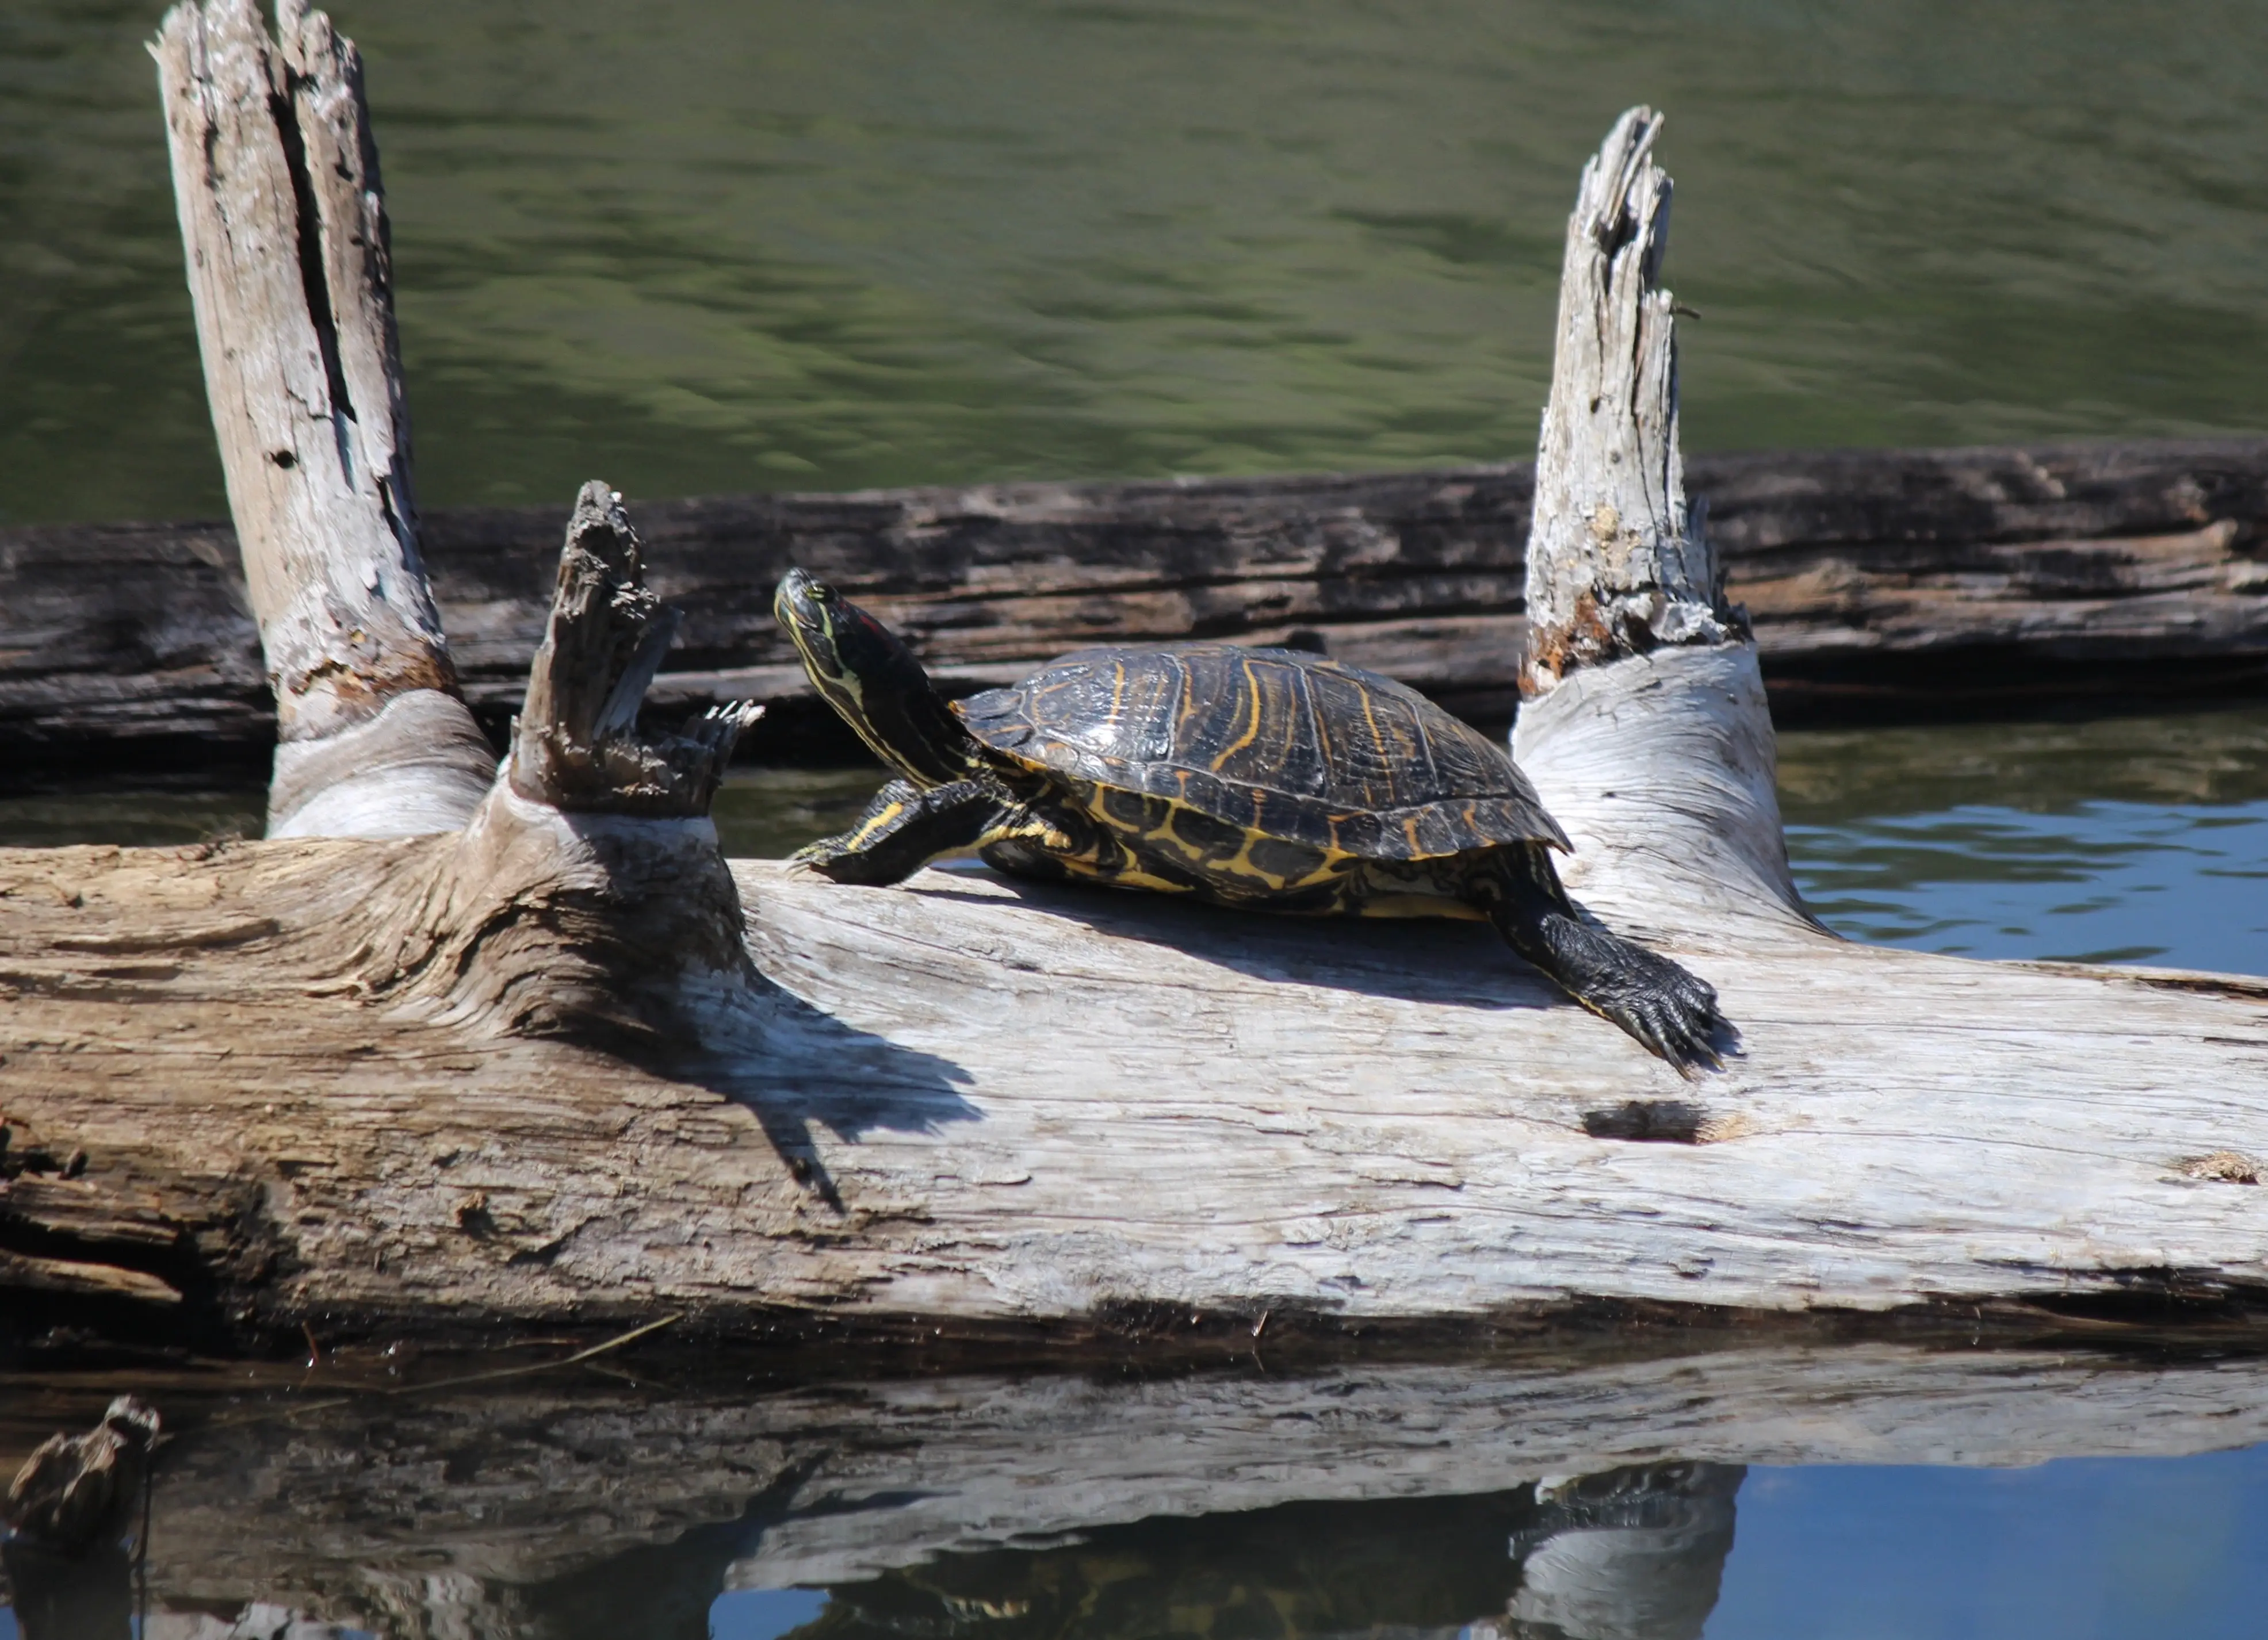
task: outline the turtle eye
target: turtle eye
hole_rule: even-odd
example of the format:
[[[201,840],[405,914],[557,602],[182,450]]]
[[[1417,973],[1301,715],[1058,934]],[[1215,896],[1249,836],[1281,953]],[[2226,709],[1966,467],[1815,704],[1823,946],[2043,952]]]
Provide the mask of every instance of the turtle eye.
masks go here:
[[[813,584],[810,589],[810,595],[814,601],[822,606],[828,606],[834,604],[836,596],[832,587],[823,583]]]

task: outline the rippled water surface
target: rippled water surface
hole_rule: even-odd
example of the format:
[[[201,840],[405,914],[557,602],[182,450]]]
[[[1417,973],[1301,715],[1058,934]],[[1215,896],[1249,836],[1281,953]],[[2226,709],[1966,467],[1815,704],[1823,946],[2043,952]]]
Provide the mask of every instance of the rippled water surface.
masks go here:
[[[1824,922],[1855,938],[1968,955],[2134,961],[2256,974],[2268,973],[2268,710],[2250,708],[2176,717],[2136,717],[2066,724],[1976,724],[1925,729],[1796,732],[1780,737],[1782,801],[1792,860],[1806,898]]]
[[[2244,0],[1660,0],[1213,1],[1133,5],[1039,0],[865,0],[831,4],[694,0],[336,0],[334,14],[364,48],[394,222],[401,330],[427,504],[563,499],[595,473],[636,496],[970,480],[1372,467],[1530,454],[1545,388],[1560,238],[1579,165],[1623,106],[1646,99],[1670,115],[1662,153],[1680,185],[1668,276],[1687,304],[1684,432],[1696,447],[1984,441],[2268,426],[2259,269],[2268,262],[2268,9]],[[158,0],[11,0],[0,9],[0,521],[221,512],[145,38]]]

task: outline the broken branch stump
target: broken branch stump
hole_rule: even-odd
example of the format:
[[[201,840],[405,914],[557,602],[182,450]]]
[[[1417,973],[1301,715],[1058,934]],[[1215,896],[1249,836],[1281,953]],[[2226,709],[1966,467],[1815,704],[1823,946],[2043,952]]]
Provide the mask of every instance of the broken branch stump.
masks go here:
[[[253,0],[185,0],[166,15],[156,44],[179,211],[210,407],[276,715],[278,745],[269,805],[271,835],[403,835],[461,826],[491,779],[496,759],[463,702],[421,559],[392,300],[387,221],[355,48],[301,0],[278,0],[279,41],[271,41]]]

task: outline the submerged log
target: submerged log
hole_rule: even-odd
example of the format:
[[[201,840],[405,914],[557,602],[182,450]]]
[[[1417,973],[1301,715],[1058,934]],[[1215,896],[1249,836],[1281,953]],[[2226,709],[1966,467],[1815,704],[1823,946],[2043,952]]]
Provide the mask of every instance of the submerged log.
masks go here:
[[[770,707],[751,743],[769,758],[843,754],[852,744],[813,696],[770,616],[770,589],[791,563],[823,573],[893,622],[955,693],[1012,680],[1066,650],[1101,642],[1294,640],[1408,681],[1474,721],[1501,724],[1513,715],[1525,636],[1524,576],[1534,468],[1525,464],[1386,474],[1070,485],[1034,484],[637,504],[655,587],[688,614],[653,694],[670,710],[748,696]],[[2263,688],[2268,681],[2268,442],[2230,440],[1944,451],[1788,452],[1689,457],[1684,468],[1734,603],[1752,620],[1774,710],[1784,721],[1839,721]],[[161,756],[257,758],[275,734],[252,621],[226,526],[114,524],[0,530],[0,752],[26,778],[63,762],[97,769]],[[541,633],[559,508],[425,513],[422,543],[464,692],[498,732]]]
[[[1520,755],[1577,847],[1567,881],[1590,907],[1708,979],[1744,1041],[1727,1071],[1691,1085],[1524,968],[1480,927],[1303,923],[945,871],[887,890],[843,887],[778,864],[721,861],[701,808],[735,717],[669,739],[630,727],[657,651],[640,557],[603,488],[582,498],[511,760],[464,833],[393,842],[300,838],[170,851],[86,848],[0,853],[0,1101],[17,1136],[0,1203],[0,1281],[55,1295],[8,1312],[18,1327],[64,1310],[239,1344],[315,1320],[331,1332],[594,1323],[685,1311],[688,1329],[797,1338],[915,1336],[1069,1355],[1133,1347],[1142,1335],[1452,1338],[1575,1301],[1882,1313],[1957,1304],[2255,1298],[2268,1290],[2257,1161],[2268,1154],[2268,981],[2049,964],[1984,964],[1845,945],[1809,922],[1790,889],[1772,795],[1771,727],[1754,653],[1715,600],[1705,549],[1677,519],[1674,439],[1638,442],[1663,522],[1640,563],[1601,510],[1625,482],[1571,445],[1551,457],[1557,552],[1537,573],[1709,611],[1675,634],[1623,622],[1565,654],[1520,723]],[[1616,412],[1632,428],[1675,429],[1668,297],[1653,288],[1662,218],[1642,209],[1651,122],[1633,117],[1589,176],[1569,240],[1569,296],[1645,344]],[[1554,389],[1605,400],[1609,385],[1570,367]]]

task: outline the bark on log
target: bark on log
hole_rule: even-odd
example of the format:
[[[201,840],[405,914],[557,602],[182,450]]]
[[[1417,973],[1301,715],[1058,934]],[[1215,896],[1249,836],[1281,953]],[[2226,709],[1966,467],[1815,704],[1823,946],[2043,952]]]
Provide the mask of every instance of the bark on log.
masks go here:
[[[1406,680],[1476,722],[1508,722],[1518,698],[1533,468],[1522,465],[1359,476],[930,489],[843,496],[747,496],[640,505],[652,585],[688,613],[652,696],[667,712],[753,696],[770,712],[750,742],[766,756],[841,755],[856,746],[810,692],[770,615],[770,589],[790,563],[809,564],[893,621],[956,691],[1001,684],[1084,643],[1207,637],[1270,643],[1304,633],[1341,658]],[[1684,468],[1734,601],[1751,617],[1774,710],[1784,723],[2021,709],[2040,702],[2259,689],[2268,679],[2268,443],[2235,440],[1997,450],[1804,452],[1689,457]],[[52,772],[263,756],[275,724],[231,533],[224,526],[115,524],[0,530],[0,780],[29,781]],[[499,736],[541,636],[561,509],[425,513],[422,542],[464,691]]]
[[[156,44],[181,227],[210,405],[275,710],[277,744],[269,825],[273,835],[404,835],[461,827],[491,779],[495,759],[462,701],[421,559],[391,293],[387,222],[355,48],[300,0],[276,0],[280,40],[271,42],[254,0],[185,0],[166,15]]]
[[[178,852],[85,849],[0,853],[0,1107],[26,1129],[0,1206],[0,1248],[120,1291],[112,1306],[238,1343],[317,1316],[331,1329],[592,1323],[687,1308],[689,1327],[788,1336],[954,1335],[977,1346],[1094,1352],[1172,1315],[1174,1334],[1456,1336],[1575,1300],[1886,1312],[1990,1300],[2251,1299],[2268,1292],[2268,1199],[2245,1183],[2268,1152],[2268,981],[2043,964],[1982,964],[1844,945],[1808,922],[1789,889],[1771,799],[1770,727],[1752,652],[1742,643],[1669,644],[1570,669],[1521,719],[1522,758],[1577,847],[1569,884],[1608,920],[1665,948],[1717,987],[1746,1052],[1695,1089],[1523,969],[1481,928],[1307,923],[942,871],[892,890],[844,888],[775,864],[718,861],[712,830],[685,811],[713,776],[725,731],[608,749],[654,655],[635,554],[604,491],[585,491],[512,765],[463,834],[392,842],[297,839]],[[655,814],[630,790],[695,794]]]

